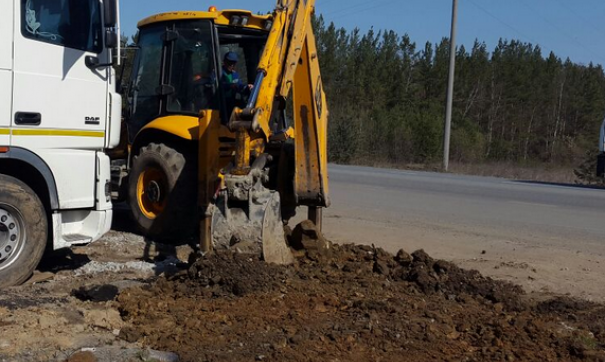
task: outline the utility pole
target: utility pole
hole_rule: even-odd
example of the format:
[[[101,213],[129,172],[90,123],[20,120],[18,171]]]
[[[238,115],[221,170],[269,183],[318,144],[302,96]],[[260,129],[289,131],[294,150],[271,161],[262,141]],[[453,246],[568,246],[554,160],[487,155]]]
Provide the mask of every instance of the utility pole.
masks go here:
[[[453,0],[452,20],[450,42],[450,60],[448,81],[446,113],[445,122],[444,141],[443,146],[444,150],[443,167],[444,171],[447,172],[449,168],[450,139],[451,137],[451,126],[453,102],[455,70],[456,52],[457,13],[458,0]]]

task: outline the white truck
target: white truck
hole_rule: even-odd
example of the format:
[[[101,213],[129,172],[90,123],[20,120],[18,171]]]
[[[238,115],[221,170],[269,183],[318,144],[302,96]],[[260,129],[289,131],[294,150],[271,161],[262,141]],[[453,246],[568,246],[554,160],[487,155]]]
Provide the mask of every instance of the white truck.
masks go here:
[[[112,66],[113,55],[119,52],[118,0],[1,0],[0,5],[0,288],[22,283],[31,275],[46,249],[56,249],[93,242],[109,230],[112,218],[110,187],[110,161],[104,151],[119,144],[121,116],[121,97],[116,91],[116,78]]]
[[[600,177],[605,177],[605,119],[604,121],[601,128],[600,134],[599,149],[599,153],[597,161],[597,176]]]

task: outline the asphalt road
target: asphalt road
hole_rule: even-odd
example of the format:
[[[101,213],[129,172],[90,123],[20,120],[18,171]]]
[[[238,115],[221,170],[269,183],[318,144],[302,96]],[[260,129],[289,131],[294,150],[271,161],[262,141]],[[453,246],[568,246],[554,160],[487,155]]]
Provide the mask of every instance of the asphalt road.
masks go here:
[[[478,269],[485,274],[518,282],[531,291],[570,293],[591,299],[605,300],[605,190],[581,187],[505,180],[505,179],[330,165],[330,191],[332,206],[325,211],[324,232],[330,239],[342,243],[352,242],[372,244],[393,251],[403,248],[409,251],[423,248],[435,257],[454,261],[464,266]]]

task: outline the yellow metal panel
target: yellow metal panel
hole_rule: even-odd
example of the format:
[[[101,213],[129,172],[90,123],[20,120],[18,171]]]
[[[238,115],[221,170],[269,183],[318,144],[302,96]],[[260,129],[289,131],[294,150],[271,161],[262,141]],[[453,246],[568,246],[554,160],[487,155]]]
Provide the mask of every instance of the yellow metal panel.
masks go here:
[[[267,15],[263,16],[255,15],[251,12],[246,10],[224,10],[222,11],[213,12],[199,11],[190,11],[170,12],[158,14],[149,17],[142,20],[137,24],[139,28],[148,25],[162,22],[183,20],[202,19],[206,19],[213,20],[216,24],[225,25],[230,25],[230,20],[232,15],[248,16],[249,18],[248,24],[243,27],[253,29],[265,29],[265,21],[271,18],[271,15]]]
[[[199,117],[180,115],[175,115],[173,116],[168,116],[159,118],[146,125],[140,132],[146,130],[153,129],[165,132],[187,140],[195,140],[199,139]],[[218,132],[220,138],[235,138],[235,134],[229,131],[226,126],[220,125]],[[203,112],[209,112],[215,115],[215,111],[208,110]]]
[[[296,11],[296,17],[290,41],[289,50],[286,61],[284,70],[283,79],[281,83],[280,95],[286,97],[289,95],[292,84],[292,80],[299,64],[299,60],[302,56],[303,46],[306,40],[308,29],[311,29],[311,19],[314,8],[315,0],[308,0],[307,2],[303,1],[299,1]]]
[[[312,101],[314,105],[316,128],[316,141],[318,146],[319,168],[317,176],[320,178],[322,196],[325,200],[327,207],[330,203],[329,194],[328,163],[328,124],[329,112],[320,72],[320,66],[318,57],[315,36],[311,24],[307,28],[306,48],[309,65],[310,76],[312,95]]]
[[[10,134],[10,130],[8,129],[0,129],[0,135],[8,135]]]
[[[261,111],[258,120],[260,127],[267,138],[271,136],[271,130],[269,124],[275,97],[276,91],[282,79],[283,62],[286,58],[288,31],[292,15],[292,11],[284,8],[275,12],[273,20],[274,24],[269,35],[267,42],[260,60],[258,69],[266,74],[260,89],[256,107]]]
[[[293,95],[295,127],[295,160],[296,164],[295,183],[295,192],[300,202],[310,206],[327,207],[330,203],[328,191],[327,156],[327,127],[328,113],[316,51],[315,39],[310,24],[306,28],[306,39],[303,44],[300,61],[295,71],[292,85]]]
[[[214,12],[194,11],[182,11],[178,12],[170,12],[153,15],[142,20],[137,24],[138,27],[142,27],[148,25],[161,22],[180,20],[197,19],[215,19],[218,17],[218,13]]]
[[[188,140],[198,139],[199,125],[199,120],[197,117],[180,115],[178,116],[169,116],[156,119],[145,126],[141,131],[152,129],[159,130],[179,137]]]
[[[231,172],[232,174],[239,175],[247,175],[250,170],[250,135],[246,130],[242,128],[236,132],[236,138],[235,161],[235,168]]]
[[[220,144],[219,135],[221,126],[220,121],[219,112],[215,111],[206,111],[201,113],[198,123],[199,144],[198,161],[198,204],[202,214],[200,222],[200,246],[202,251],[207,252],[212,251],[212,237],[211,232],[212,210],[210,206],[220,182],[219,171],[219,150]]]
[[[105,137],[105,132],[99,131],[92,131],[70,130],[62,130],[40,129],[13,129],[12,132],[13,136],[60,136],[83,137],[95,137],[100,138]]]
[[[251,139],[250,144],[250,151],[249,151],[252,156],[257,157],[264,153],[265,153],[266,143],[265,139],[263,138],[258,138],[254,139]]]

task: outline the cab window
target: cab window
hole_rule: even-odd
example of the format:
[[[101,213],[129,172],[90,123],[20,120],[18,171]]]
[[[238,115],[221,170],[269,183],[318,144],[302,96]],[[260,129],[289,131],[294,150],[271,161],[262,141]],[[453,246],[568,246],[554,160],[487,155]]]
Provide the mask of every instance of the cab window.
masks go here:
[[[141,29],[137,45],[139,49],[135,61],[128,100],[130,104],[130,116],[128,120],[129,139],[133,140],[138,131],[154,118],[160,114],[160,100],[157,90],[160,83],[163,45],[162,35],[166,32],[164,26]]]
[[[214,52],[212,38],[212,29],[210,21],[195,21],[193,22],[176,22],[174,30],[176,38],[172,46],[171,59],[168,66],[167,83],[171,88],[172,92],[168,94],[166,108],[167,113],[190,114],[197,115],[200,110],[216,108],[215,96],[216,82]]]
[[[100,2],[96,0],[21,0],[21,30],[24,37],[39,41],[90,52],[99,53],[103,50],[103,34],[102,30]]]
[[[226,53],[231,52],[237,54],[238,60],[235,71],[239,74],[239,79],[242,84],[253,84],[257,73],[257,68],[266,42],[267,36],[266,32],[262,32],[255,30],[240,28],[218,26],[219,46],[219,58],[222,62]],[[224,109],[221,113],[223,118],[223,122],[227,122],[234,107],[244,108],[248,102],[251,92],[227,92],[223,88],[223,99]]]

